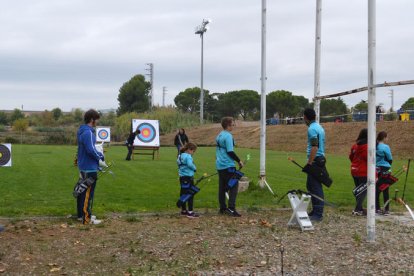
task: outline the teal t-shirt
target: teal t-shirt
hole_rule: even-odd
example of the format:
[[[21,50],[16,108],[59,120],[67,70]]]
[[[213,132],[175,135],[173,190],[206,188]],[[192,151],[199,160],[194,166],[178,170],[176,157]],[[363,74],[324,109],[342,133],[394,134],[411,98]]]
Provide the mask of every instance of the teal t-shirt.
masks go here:
[[[376,151],[376,167],[385,167],[390,168],[391,166],[392,165],[388,162],[392,160],[392,156],[390,148],[387,144],[381,143],[380,142],[377,146]]]
[[[309,158],[311,149],[312,148],[311,141],[311,140],[315,138],[318,139],[318,150],[316,156],[316,157],[325,155],[325,132],[321,125],[314,121],[312,121],[309,126],[308,129],[308,139],[307,154],[307,158]]]
[[[216,138],[216,168],[217,170],[221,170],[226,169],[231,167],[235,167],[235,165],[234,161],[227,153],[227,152],[234,151],[234,142],[232,134],[228,131],[226,130],[222,130]]]
[[[179,155],[177,159],[177,163],[179,172],[179,176],[188,176],[193,177],[196,170],[196,167],[193,161],[192,155],[184,152]]]

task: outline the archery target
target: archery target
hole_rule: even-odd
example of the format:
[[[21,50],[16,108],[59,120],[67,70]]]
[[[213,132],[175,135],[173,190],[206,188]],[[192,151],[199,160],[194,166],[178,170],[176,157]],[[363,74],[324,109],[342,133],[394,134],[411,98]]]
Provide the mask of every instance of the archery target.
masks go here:
[[[98,127],[96,130],[96,141],[99,142],[110,142],[110,128],[108,127]]]
[[[134,145],[137,146],[159,146],[159,124],[158,120],[145,120],[133,119],[132,126],[132,131],[134,131],[138,128],[140,130],[140,134],[138,135],[134,141]]]
[[[12,163],[11,154],[11,144],[0,144],[0,167],[11,167]]]

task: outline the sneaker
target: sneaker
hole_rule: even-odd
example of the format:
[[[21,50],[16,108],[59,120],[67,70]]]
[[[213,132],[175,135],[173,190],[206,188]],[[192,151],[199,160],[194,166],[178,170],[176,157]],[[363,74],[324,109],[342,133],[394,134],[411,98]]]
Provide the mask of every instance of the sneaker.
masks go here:
[[[308,218],[313,222],[318,222],[322,221],[323,217],[315,215],[313,215]]]
[[[198,218],[199,216],[197,213],[193,212],[188,212],[187,217],[190,218]]]
[[[91,217],[90,224],[97,225],[102,223],[102,220],[99,220],[95,218],[96,219],[92,219]]]
[[[78,221],[82,222],[83,221],[83,217],[78,217],[77,220]]]
[[[353,210],[352,213],[352,215],[357,216],[364,216],[364,212],[363,211],[359,211]]]
[[[241,215],[234,209],[227,208],[225,211],[225,215],[226,214],[230,216],[237,217],[241,217]]]
[[[181,214],[179,215],[186,216],[189,214],[187,210],[183,210],[179,213]]]
[[[376,215],[383,215],[383,211],[379,209],[380,210],[377,210],[375,211]]]
[[[389,216],[390,214],[388,210],[384,210],[383,213],[384,216]]]
[[[226,210],[227,208],[222,209],[221,207],[219,210],[219,214],[226,214]]]
[[[91,220],[96,220],[96,216],[95,215],[91,215]]]

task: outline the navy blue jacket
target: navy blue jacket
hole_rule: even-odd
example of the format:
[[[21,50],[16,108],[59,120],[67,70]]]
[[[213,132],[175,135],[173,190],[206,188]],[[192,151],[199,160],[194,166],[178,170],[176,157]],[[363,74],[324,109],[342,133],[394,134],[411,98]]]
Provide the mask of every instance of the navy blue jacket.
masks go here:
[[[104,158],[102,154],[96,150],[95,145],[96,142],[95,129],[87,125],[81,125],[77,133],[78,147],[78,167],[80,171],[90,171],[88,172],[98,171],[99,160]]]

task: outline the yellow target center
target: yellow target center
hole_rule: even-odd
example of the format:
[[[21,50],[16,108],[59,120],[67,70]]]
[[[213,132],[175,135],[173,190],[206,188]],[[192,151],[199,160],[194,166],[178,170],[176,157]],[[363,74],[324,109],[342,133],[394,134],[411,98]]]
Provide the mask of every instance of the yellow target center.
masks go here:
[[[144,136],[148,136],[149,135],[149,131],[148,130],[144,130],[143,133]]]
[[[3,154],[1,152],[0,154],[0,158],[2,158]]]

